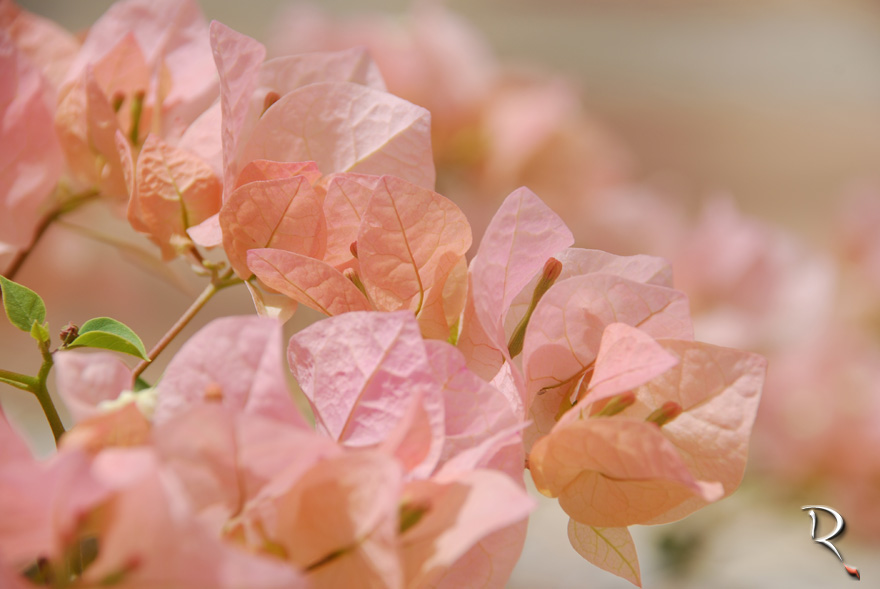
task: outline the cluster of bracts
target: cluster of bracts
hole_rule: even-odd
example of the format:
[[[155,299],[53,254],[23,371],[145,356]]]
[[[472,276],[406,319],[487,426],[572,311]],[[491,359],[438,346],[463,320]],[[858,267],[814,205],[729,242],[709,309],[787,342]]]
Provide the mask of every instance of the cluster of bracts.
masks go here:
[[[564,221],[526,187],[509,194],[492,218],[470,262],[471,225],[457,205],[435,191],[430,112],[387,92],[380,72],[362,49],[265,59],[264,45],[217,22],[207,25],[194,3],[130,1],[113,6],[79,42],[51,24],[2,1],[0,49],[4,169],[0,231],[6,252],[27,247],[44,207],[89,195],[125,209],[130,225],[153,241],[167,261],[181,256],[249,289],[259,316],[216,319],[184,344],[157,383],[147,387],[115,353],[59,351],[54,354],[57,390],[76,421],[49,459],[38,462],[0,413],[0,584],[14,589],[39,584],[63,587],[503,587],[521,553],[533,500],[526,491],[524,472],[570,516],[569,537],[576,551],[597,565],[640,585],[635,547],[626,526],[674,521],[734,492],[742,477],[765,370],[765,360],[755,354],[694,341],[688,298],[672,286],[672,268],[661,258],[578,249]],[[287,364],[310,406],[306,417],[289,391],[281,326],[299,304],[329,316],[296,333],[286,346]]]

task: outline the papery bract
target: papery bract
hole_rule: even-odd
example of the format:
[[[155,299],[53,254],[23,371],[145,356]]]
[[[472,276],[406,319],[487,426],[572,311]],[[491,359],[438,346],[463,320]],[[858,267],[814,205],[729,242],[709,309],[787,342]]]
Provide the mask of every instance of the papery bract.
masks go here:
[[[20,52],[41,71],[51,86],[51,91],[46,94],[50,106],[54,106],[55,94],[79,48],[79,42],[67,31],[53,22],[22,9],[11,0],[0,0],[0,29],[4,30]]]
[[[464,560],[452,570],[448,570],[479,542],[491,538],[491,542],[477,547],[475,551],[485,550],[485,546],[503,545],[505,539],[517,543],[511,536],[521,535],[522,531],[514,525],[525,517],[534,507],[533,501],[507,477],[500,473],[488,471],[474,471],[451,482],[440,484],[429,481],[415,481],[408,484],[404,491],[405,500],[414,506],[430,505],[425,514],[412,528],[401,535],[402,552],[407,566],[408,586],[434,585],[443,587],[468,586],[498,586],[506,581],[512,569],[513,562],[494,558],[504,554],[503,550],[483,553],[491,563],[488,567],[477,559]],[[492,537],[492,533],[502,532],[506,534]]]
[[[721,498],[723,491],[720,484],[698,481],[691,474],[672,443],[663,436],[656,424],[621,418],[615,419],[596,418],[569,422],[555,427],[552,433],[535,443],[529,459],[531,473],[539,490],[548,496],[559,497],[561,507],[576,521],[601,527],[618,527],[650,522],[695,495],[709,502]]]
[[[421,335],[411,313],[403,312],[385,314],[360,312],[327,319],[301,331],[291,339],[288,356],[293,373],[313,407],[318,428],[342,443],[355,447],[378,444],[392,431],[407,411],[407,399],[420,394],[433,430],[431,451],[422,470],[430,472],[438,460],[443,443],[444,421],[443,398],[428,361]]]
[[[101,414],[99,406],[101,402],[116,399],[122,391],[127,390],[131,384],[131,370],[114,354],[102,352],[90,353],[69,351],[56,353],[54,357],[58,392],[77,422]]]
[[[303,175],[283,178],[246,183],[231,194],[221,213],[220,220],[224,235],[224,246],[231,264],[242,278],[248,278],[251,274],[247,267],[246,256],[248,250],[259,248],[275,248],[317,258],[322,257],[326,241],[326,231],[319,196]]]
[[[629,581],[637,586],[641,587],[640,569],[634,543],[627,528],[604,528],[586,525],[570,519],[568,527],[568,534],[571,544],[580,555],[597,566]]]
[[[322,261],[292,252],[272,249],[253,249],[247,252],[248,268],[255,273],[264,284],[298,302],[306,305],[330,316],[353,311],[371,311],[371,305],[363,293],[337,269]]]
[[[690,341],[660,340],[660,345],[678,361],[665,371],[660,363],[653,370],[657,375],[641,385],[648,373],[629,383],[626,378],[605,379],[606,396],[634,387],[635,403],[614,417],[589,417],[590,392],[561,418],[550,434],[536,442],[530,455],[530,467],[539,489],[552,496],[560,496],[560,504],[577,522],[602,527],[617,527],[640,523],[661,523],[676,520],[709,503],[731,493],[738,485],[744,472],[748,438],[764,378],[765,361],[757,355]],[[674,403],[681,412],[662,426],[644,420],[666,403]],[[625,365],[608,369],[623,377],[635,375]],[[609,386],[617,380],[617,392]]]
[[[47,84],[37,68],[24,57],[4,31],[0,31],[0,76],[4,82],[0,91],[0,161],[4,162],[0,176],[0,254],[20,249],[27,246],[32,238],[43,205],[48,199],[62,170],[62,153],[53,128],[53,113],[48,109],[43,97]]]
[[[543,266],[549,257],[572,244],[573,237],[563,221],[541,202],[537,196],[526,188],[520,188],[509,195],[493,218],[482,239],[476,255],[470,266],[470,282],[467,306],[465,310],[459,344],[468,359],[469,367],[485,379],[492,379],[507,353],[507,340],[504,333],[504,317],[516,295]]]
[[[129,202],[128,216],[134,228],[145,231],[161,249],[166,260],[172,259],[179,251],[173,246],[187,240],[187,229],[200,223],[219,210],[221,199],[221,184],[208,165],[198,157],[181,149],[170,146],[154,135],[149,135],[140,150],[136,165],[135,182]]]
[[[679,291],[654,285],[637,283],[608,274],[588,274],[570,278],[552,286],[538,304],[531,318],[523,349],[523,363],[531,417],[535,420],[532,436],[548,433],[565,398],[576,394],[581,382],[589,382],[605,328],[612,323],[619,322],[634,326],[654,337],[693,338],[687,297]]]
[[[114,47],[127,36],[131,35],[142,53],[153,80],[144,82],[150,86],[146,106],[153,109],[155,118],[143,131],[151,130],[164,138],[177,138],[192,121],[209,106],[216,96],[217,83],[212,64],[207,25],[197,3],[191,0],[178,1],[174,0],[129,0],[114,4],[91,28],[68,73],[68,81],[78,78],[88,67],[111,55]]]
[[[399,488],[402,482],[400,468],[392,459],[380,453],[356,452],[322,461],[304,473],[302,479],[276,501],[277,519],[266,531],[296,564],[310,572],[309,579],[316,587],[352,586],[365,584],[392,587],[402,587],[402,574],[396,543]]]
[[[191,338],[171,361],[158,387],[158,402],[154,419],[157,423],[167,420],[187,407],[196,404],[218,402],[239,411],[252,412],[295,424],[305,424],[290,395],[280,361],[282,355],[280,323],[272,319],[253,317],[228,317],[214,321]]]

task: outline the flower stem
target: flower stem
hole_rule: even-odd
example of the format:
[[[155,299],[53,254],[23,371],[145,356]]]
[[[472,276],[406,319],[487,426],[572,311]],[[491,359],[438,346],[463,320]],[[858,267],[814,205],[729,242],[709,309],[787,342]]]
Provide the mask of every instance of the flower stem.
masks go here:
[[[45,214],[40,220],[35,230],[34,236],[31,242],[27,247],[16,254],[9,266],[4,273],[5,278],[13,280],[15,276],[36,247],[51,224],[63,216],[89,201],[99,196],[99,192],[94,189],[90,189],[77,194],[61,202],[54,208]]]
[[[43,363],[38,373],[36,389],[33,391],[38,400],[50,426],[57,446],[58,442],[66,430],[63,425],[48,391],[47,384],[48,375],[54,364],[53,358],[48,348],[48,342],[41,342],[40,347],[43,358]]]
[[[58,441],[65,430],[57,411],[48,391],[47,384],[48,376],[54,364],[54,360],[48,348],[48,342],[41,342],[40,346],[43,362],[37,376],[33,377],[2,369],[0,369],[0,381],[20,389],[33,393],[37,398],[51,428],[57,446]]]
[[[221,276],[214,275],[211,282],[183,314],[148,353],[148,359],[143,361],[136,366],[132,374],[133,384],[144,371],[188,324],[216,293],[224,288],[241,282],[238,278],[233,278],[233,270],[230,269]]]
[[[33,377],[2,369],[0,369],[0,381],[20,389],[33,392],[37,386],[37,379]]]

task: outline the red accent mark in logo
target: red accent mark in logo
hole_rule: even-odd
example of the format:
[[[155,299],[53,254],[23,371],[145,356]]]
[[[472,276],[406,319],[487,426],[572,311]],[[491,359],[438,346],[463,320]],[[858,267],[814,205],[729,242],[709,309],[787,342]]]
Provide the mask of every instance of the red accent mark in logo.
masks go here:
[[[860,574],[857,568],[844,564],[844,566],[847,572],[858,580],[860,580]]]

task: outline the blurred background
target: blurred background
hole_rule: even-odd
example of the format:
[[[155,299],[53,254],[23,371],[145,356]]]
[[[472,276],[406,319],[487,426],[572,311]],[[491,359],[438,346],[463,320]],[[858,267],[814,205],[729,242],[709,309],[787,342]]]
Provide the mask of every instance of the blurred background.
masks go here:
[[[880,214],[880,6],[869,0],[617,0],[496,0],[436,2],[330,0],[312,6],[269,0],[240,3],[201,0],[204,13],[266,43],[273,54],[365,44],[370,48],[393,92],[433,110],[439,191],[459,203],[474,221],[476,242],[493,210],[510,189],[525,183],[563,215],[581,245],[623,254],[650,253],[673,260],[677,286],[692,296],[699,340],[756,350],[770,357],[770,372],[743,487],[732,497],[673,525],[633,529],[646,587],[835,587],[851,581],[833,554],[809,540],[810,522],[801,505],[834,506],[847,520],[847,536],[836,543],[848,563],[858,567],[869,586],[880,577]],[[53,330],[100,314],[119,318],[140,334],[149,349],[202,288],[181,262],[170,277],[133,250],[125,261],[105,241],[119,238],[147,253],[156,251],[106,214],[99,236],[54,227],[17,279],[44,294]],[[510,587],[624,587],[630,585],[584,562],[567,543],[565,516],[555,501],[543,500],[532,519],[525,551]],[[110,1],[80,0],[73,2],[24,1],[21,6],[80,32],[107,10]],[[11,420],[30,423],[35,449],[47,453],[52,442],[36,403],[5,386],[0,401]],[[0,343],[3,364],[36,371],[39,362],[26,337],[1,322]],[[183,336],[220,315],[253,312],[245,289],[230,289],[217,296]],[[68,218],[69,224],[91,227],[97,207]],[[287,327],[291,332],[316,317],[303,309]],[[161,362],[145,374],[154,378],[161,374]],[[166,362],[184,338],[162,355]]]

